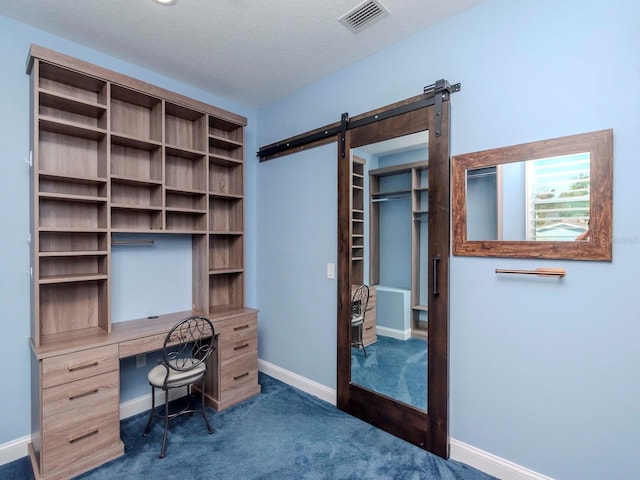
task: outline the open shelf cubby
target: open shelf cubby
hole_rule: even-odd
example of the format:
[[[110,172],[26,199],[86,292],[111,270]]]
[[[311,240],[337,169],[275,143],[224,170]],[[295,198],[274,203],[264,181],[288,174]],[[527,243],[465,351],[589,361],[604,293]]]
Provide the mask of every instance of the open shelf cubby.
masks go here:
[[[243,182],[243,164],[234,164],[227,166],[221,165],[214,162],[210,162],[209,167],[209,193],[221,196],[243,196],[244,187]]]
[[[169,147],[165,148],[165,184],[169,187],[186,191],[191,191],[205,193],[207,186],[207,169],[206,156],[190,152]]]
[[[116,133],[124,134],[130,137],[158,142],[162,142],[162,103],[161,99],[130,89],[117,85],[111,85],[111,130]]]
[[[105,332],[108,328],[108,282],[106,278],[74,282],[60,283],[55,283],[40,285],[39,303],[40,321],[40,334],[44,336],[64,333],[96,327],[101,327]]]
[[[107,102],[107,81],[50,63],[39,63],[39,89],[47,91],[89,103],[94,103],[106,106]]]
[[[241,235],[210,235],[209,246],[209,269],[210,273],[229,273],[238,272],[243,270],[243,239]]]
[[[243,202],[241,198],[217,198],[210,195],[209,202],[209,231],[216,233],[241,233],[243,230]]]
[[[209,279],[209,289],[210,311],[213,312],[234,308],[240,308],[244,303],[244,295],[243,291],[244,277],[243,272],[234,272],[230,273],[210,274]]]
[[[166,144],[181,149],[204,153],[205,151],[205,135],[206,115],[200,112],[177,104],[165,102],[165,140]]]

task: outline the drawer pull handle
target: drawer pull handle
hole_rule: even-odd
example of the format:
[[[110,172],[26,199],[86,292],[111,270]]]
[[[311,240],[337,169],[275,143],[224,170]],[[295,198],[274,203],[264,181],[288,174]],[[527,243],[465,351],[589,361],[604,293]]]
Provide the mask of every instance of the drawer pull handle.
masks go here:
[[[91,431],[81,434],[69,438],[69,443],[74,443],[78,441],[88,437],[96,434],[100,431],[98,427],[94,427]]]
[[[244,377],[247,377],[249,374],[249,372],[246,372],[240,375],[236,376],[233,377],[234,381],[236,381]]]
[[[68,371],[71,372],[88,368],[90,368],[98,366],[99,362],[98,361],[94,361],[94,362],[73,366],[68,366]]]
[[[233,350],[236,351],[249,347],[249,345],[248,343],[244,343],[244,344],[236,346],[233,347]]]
[[[370,327],[366,327],[365,330],[370,330],[374,327],[372,326],[368,326]]]
[[[236,327],[233,328],[234,331],[238,331],[243,330],[249,328],[249,325],[247,324],[244,325]]]
[[[98,390],[97,388],[92,390],[84,392],[73,394],[69,394],[68,397],[69,400],[72,400],[84,397],[90,395],[95,394],[99,392],[99,388]]]

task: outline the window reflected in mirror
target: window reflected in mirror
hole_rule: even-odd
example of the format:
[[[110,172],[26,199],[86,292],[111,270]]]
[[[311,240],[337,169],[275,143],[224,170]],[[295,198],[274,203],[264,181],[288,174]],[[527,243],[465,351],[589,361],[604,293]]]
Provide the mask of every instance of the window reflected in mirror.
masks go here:
[[[589,133],[460,155],[453,157],[453,251],[455,255],[611,261],[612,219],[612,129]]]
[[[467,207],[467,240],[552,241],[583,241],[588,239],[590,207],[590,153],[582,153],[468,169],[466,173]]]

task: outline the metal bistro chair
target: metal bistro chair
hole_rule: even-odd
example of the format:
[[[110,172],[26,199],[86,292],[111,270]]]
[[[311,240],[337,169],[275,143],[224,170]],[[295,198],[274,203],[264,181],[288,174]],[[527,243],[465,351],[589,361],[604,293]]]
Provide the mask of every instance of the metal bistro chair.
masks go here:
[[[164,428],[160,458],[164,458],[166,450],[166,444],[169,421],[183,414],[201,413],[210,434],[214,431],[210,424],[205,412],[205,401],[204,394],[205,390],[206,360],[215,348],[214,326],[207,318],[200,316],[191,316],[180,321],[171,329],[165,338],[162,351],[163,357],[159,364],[149,372],[148,379],[152,392],[152,406],[149,418],[143,433],[145,437],[149,431],[154,417],[164,419]],[[174,413],[169,414],[169,391],[181,387],[186,387],[187,405],[182,409]],[[193,409],[190,402],[191,390],[191,385],[200,382],[201,400],[201,409]],[[164,415],[155,413],[155,389],[163,389],[165,396]]]
[[[365,315],[369,297],[369,290],[368,286],[363,284],[358,287],[353,294],[351,305],[351,347],[361,348],[364,352],[365,358],[367,355],[363,342],[363,335]]]

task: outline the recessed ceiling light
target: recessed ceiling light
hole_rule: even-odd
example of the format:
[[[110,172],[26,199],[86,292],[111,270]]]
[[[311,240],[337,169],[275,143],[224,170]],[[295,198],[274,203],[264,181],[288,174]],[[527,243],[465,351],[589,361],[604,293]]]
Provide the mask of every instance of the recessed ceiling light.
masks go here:
[[[175,4],[177,0],[153,0],[154,2],[159,4],[162,5],[169,6]]]

